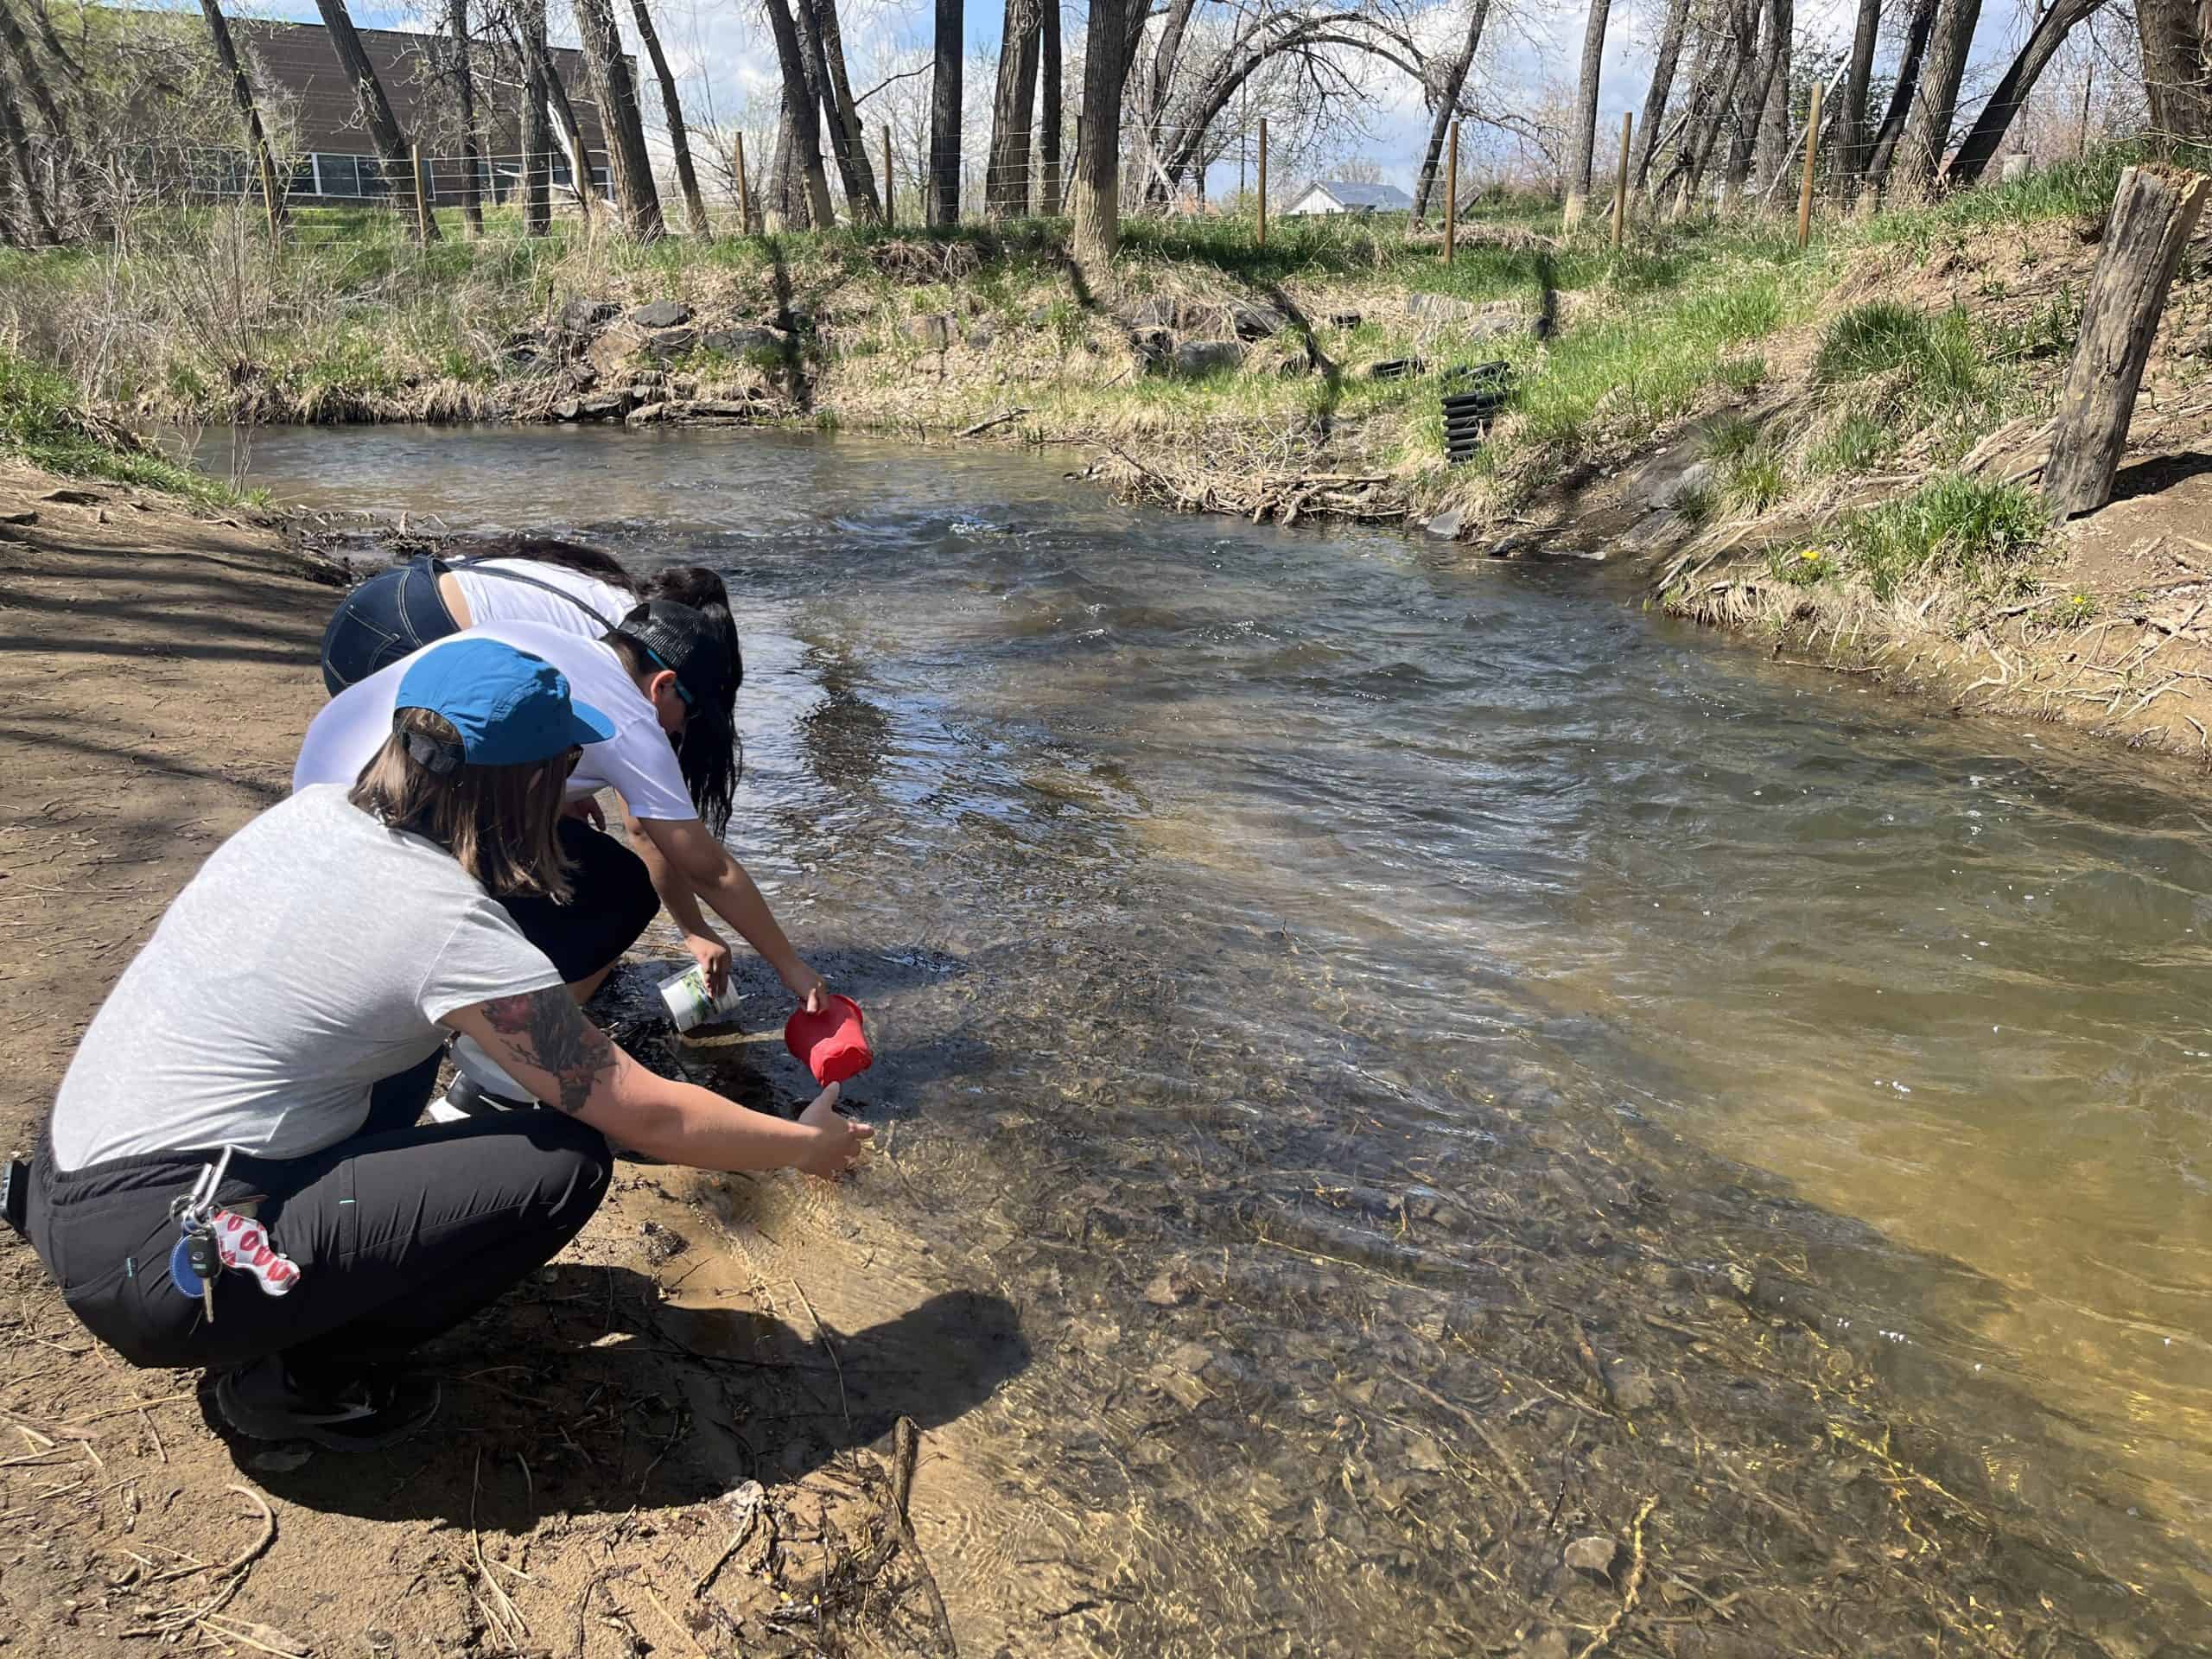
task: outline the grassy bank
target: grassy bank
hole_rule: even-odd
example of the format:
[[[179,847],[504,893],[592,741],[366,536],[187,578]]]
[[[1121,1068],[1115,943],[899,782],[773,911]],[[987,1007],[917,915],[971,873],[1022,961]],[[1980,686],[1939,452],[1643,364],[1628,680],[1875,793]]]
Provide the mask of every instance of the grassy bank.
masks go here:
[[[632,413],[639,404],[833,429],[1076,447],[1130,492],[1175,505],[1287,519],[1319,513],[1414,524],[1448,512],[1459,537],[1492,548],[1635,550],[1669,607],[1700,619],[1803,638],[1971,637],[1992,611],[2056,627],[2112,610],[2120,595],[2075,581],[2032,494],[2032,438],[2050,409],[2123,152],[2113,150],[1928,207],[1824,223],[1804,251],[1777,215],[1635,219],[1618,254],[1598,224],[1568,233],[1545,207],[1502,199],[1462,226],[1459,257],[1446,264],[1438,236],[1338,219],[1277,222],[1262,248],[1246,221],[1135,222],[1113,272],[1089,281],[1070,264],[1066,224],[1045,220],[940,235],[867,229],[697,244],[496,234],[417,249],[380,215],[308,217],[275,252],[253,215],[205,213],[137,226],[119,251],[0,255],[0,339],[12,342],[10,443],[55,453],[70,469],[161,467],[149,456],[105,461],[55,410],[79,405],[137,422],[549,419]],[[2175,290],[2145,406],[2161,410],[2197,382],[2212,288],[2193,258]],[[1511,392],[1473,459],[1448,466],[1441,398],[1466,365],[1507,364]],[[652,301],[679,302],[686,327],[642,330],[626,321]]]
[[[105,479],[162,491],[210,507],[232,505],[248,499],[228,485],[165,459],[126,427],[86,406],[62,375],[0,349],[0,453],[64,477]]]

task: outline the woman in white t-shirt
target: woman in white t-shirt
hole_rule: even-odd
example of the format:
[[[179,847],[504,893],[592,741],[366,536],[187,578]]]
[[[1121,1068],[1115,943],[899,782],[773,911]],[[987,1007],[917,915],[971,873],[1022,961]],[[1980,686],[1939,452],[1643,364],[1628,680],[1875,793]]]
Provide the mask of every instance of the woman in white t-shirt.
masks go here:
[[[391,1443],[435,1410],[437,1387],[391,1364],[530,1274],[575,1236],[604,1196],[611,1173],[607,1139],[665,1161],[723,1172],[793,1167],[828,1177],[849,1165],[870,1131],[836,1115],[834,1086],[791,1122],[648,1071],[591,1024],[577,1001],[650,919],[652,899],[578,914],[577,893],[623,881],[620,848],[571,855],[563,815],[568,772],[616,727],[542,658],[480,639],[428,652],[404,674],[372,754],[343,785],[306,789],[263,813],[219,848],[176,899],[85,1033],[30,1167],[24,1230],[80,1321],[134,1365],[213,1369],[216,1411],[238,1433],[362,1452]],[[420,1126],[446,1039],[468,1039],[552,1109]],[[192,1251],[213,1246],[229,1265],[202,1280]]]
[[[480,624],[531,621],[594,639],[609,632],[639,604],[660,596],[701,603],[694,590],[679,591],[669,584],[682,573],[662,572],[645,581],[633,577],[614,556],[600,549],[556,538],[519,536],[457,543],[447,554],[427,555],[372,576],[346,594],[327,626],[321,651],[326,688],[332,696],[429,644]],[[717,579],[715,597],[728,604]]]
[[[389,734],[397,690],[419,664],[470,642],[493,640],[550,661],[614,727],[610,738],[589,747],[568,785],[572,817],[560,827],[564,847],[589,869],[643,866],[716,995],[728,982],[731,950],[702,914],[710,908],[773,968],[796,1000],[817,1012],[828,993],[823,979],[795,950],[747,873],[723,843],[741,755],[733,716],[744,664],[728,606],[659,599],[635,608],[603,638],[588,639],[537,622],[486,623],[381,671],[337,696],[311,722],[294,771],[294,790],[352,781]],[[454,1051],[461,1072],[450,1103],[461,1110],[526,1103],[526,1093],[462,1042]],[[575,925],[589,930],[595,909],[619,908],[626,882],[579,881]],[[593,797],[610,789],[622,804],[630,842],[626,850],[588,821]],[[710,570],[671,572],[673,583],[703,600],[721,584]]]

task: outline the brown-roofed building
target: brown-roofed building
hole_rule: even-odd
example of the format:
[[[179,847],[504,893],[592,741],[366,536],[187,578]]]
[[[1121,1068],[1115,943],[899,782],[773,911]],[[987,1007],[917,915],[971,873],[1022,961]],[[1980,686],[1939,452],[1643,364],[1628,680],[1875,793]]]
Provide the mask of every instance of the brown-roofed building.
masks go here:
[[[237,17],[230,23],[241,53],[257,66],[257,81],[287,112],[292,144],[300,156],[288,193],[295,200],[339,201],[386,195],[385,168],[359,118],[354,92],[323,26]],[[403,132],[429,156],[433,200],[457,200],[464,173],[444,38],[404,31],[360,28],[358,32]],[[504,43],[484,38],[471,43],[482,177],[500,200],[511,195],[524,176],[522,131],[523,81],[514,54]],[[603,195],[608,182],[605,133],[582,54],[557,47],[550,53],[583,135],[594,178]],[[533,162],[564,188],[573,177],[562,129],[548,112],[555,153]]]

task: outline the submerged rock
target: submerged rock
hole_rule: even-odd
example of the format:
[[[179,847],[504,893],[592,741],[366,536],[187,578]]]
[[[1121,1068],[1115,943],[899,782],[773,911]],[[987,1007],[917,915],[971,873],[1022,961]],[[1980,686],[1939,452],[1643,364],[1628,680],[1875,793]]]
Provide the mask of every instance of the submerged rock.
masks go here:
[[[1563,1559],[1567,1567],[1603,1579],[1609,1579],[1620,1548],[1618,1540],[1611,1535],[1593,1535],[1573,1541],[1565,1550]]]
[[[1423,528],[1427,535],[1446,540],[1457,540],[1465,524],[1466,516],[1464,509],[1453,508],[1441,512],[1427,520]]]

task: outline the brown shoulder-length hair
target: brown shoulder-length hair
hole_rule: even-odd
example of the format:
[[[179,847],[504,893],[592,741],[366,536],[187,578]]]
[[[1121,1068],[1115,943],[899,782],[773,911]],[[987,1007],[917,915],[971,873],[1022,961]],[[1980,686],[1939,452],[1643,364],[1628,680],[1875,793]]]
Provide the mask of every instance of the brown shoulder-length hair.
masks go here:
[[[396,715],[394,733],[360,772],[348,800],[391,828],[417,834],[444,847],[486,893],[498,898],[543,896],[564,904],[572,897],[570,861],[562,849],[557,831],[568,772],[562,758],[509,766],[463,765],[445,774],[435,773],[410,754],[405,734],[416,733],[442,746],[457,746],[460,735],[444,718],[427,709],[408,709]]]

